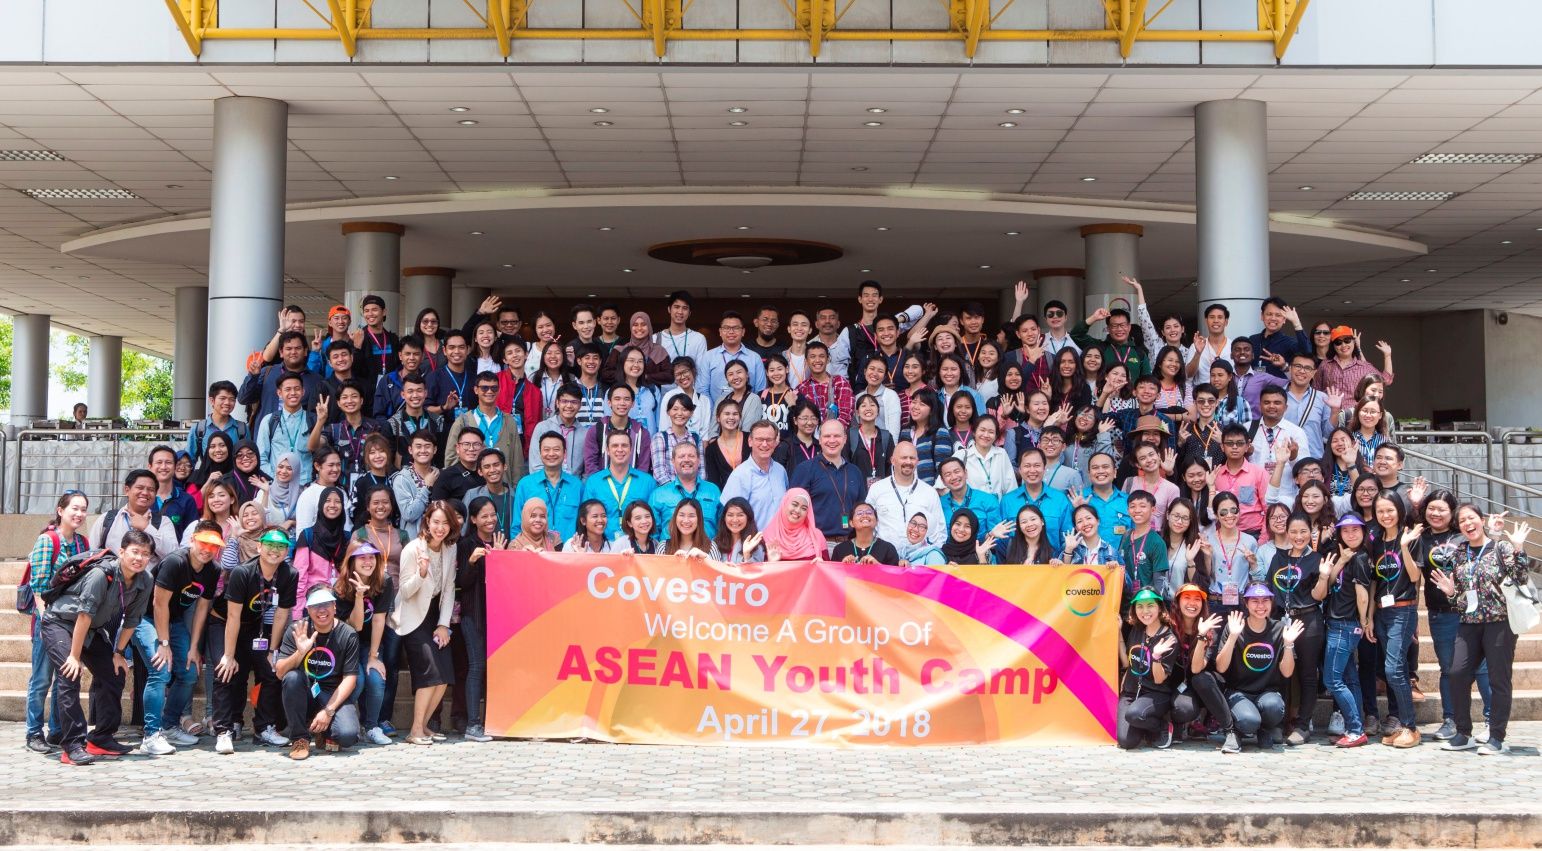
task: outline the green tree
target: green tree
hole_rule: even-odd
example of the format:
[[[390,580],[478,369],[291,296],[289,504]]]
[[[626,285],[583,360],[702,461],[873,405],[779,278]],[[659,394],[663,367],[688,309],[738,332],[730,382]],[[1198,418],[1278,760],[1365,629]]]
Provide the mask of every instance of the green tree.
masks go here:
[[[172,362],[168,360],[134,351],[124,351],[122,358],[122,386],[121,403],[125,411],[136,413],[140,418],[157,419],[170,419],[172,412],[173,380]]]
[[[89,340],[85,337],[53,330],[51,334],[51,350],[62,353],[57,362],[50,364],[50,370],[55,380],[68,391],[78,391],[86,386],[89,357]]]
[[[10,316],[0,316],[0,409],[9,410],[11,397],[12,379],[13,323]]]

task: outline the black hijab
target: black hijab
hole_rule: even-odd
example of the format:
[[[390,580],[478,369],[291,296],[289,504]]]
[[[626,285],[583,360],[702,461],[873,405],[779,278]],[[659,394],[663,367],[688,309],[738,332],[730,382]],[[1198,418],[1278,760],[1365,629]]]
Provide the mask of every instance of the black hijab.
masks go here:
[[[238,504],[243,504],[255,498],[258,491],[254,483],[258,481],[272,481],[262,470],[260,452],[256,444],[250,438],[235,442],[230,455],[231,470],[230,477],[237,493]],[[249,449],[257,458],[257,464],[251,472],[243,472],[235,464],[235,456],[241,449]]]
[[[201,489],[207,482],[212,473],[219,472],[222,477],[229,477],[234,469],[234,445],[229,435],[222,431],[212,430],[210,434],[205,438],[202,456],[196,460],[196,466],[189,479],[190,483]],[[209,449],[215,441],[222,441],[226,448],[226,459],[220,463],[212,461],[209,454]]]
[[[315,524],[304,532],[303,544],[335,566],[340,565],[348,543],[345,527],[347,504],[342,491],[336,487],[326,487],[321,493],[317,501],[317,513]],[[324,507],[328,498],[335,493],[342,508],[337,518],[327,518],[324,513]]]
[[[948,563],[963,565],[980,563],[978,555],[976,538],[979,528],[978,516],[969,508],[960,508],[954,514],[949,523],[945,541],[940,549]],[[953,524],[960,518],[968,519],[969,526],[969,535],[967,540],[962,542],[955,540],[952,531]]]

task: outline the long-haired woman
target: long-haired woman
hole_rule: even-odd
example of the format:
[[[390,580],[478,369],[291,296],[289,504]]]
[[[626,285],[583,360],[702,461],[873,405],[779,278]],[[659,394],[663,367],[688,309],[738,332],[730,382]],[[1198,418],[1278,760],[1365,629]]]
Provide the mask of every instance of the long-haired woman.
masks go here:
[[[54,572],[64,561],[87,550],[88,542],[81,532],[89,504],[87,496],[79,490],[66,490],[57,501],[53,519],[39,534],[30,552],[24,583],[28,585],[33,595],[35,610],[30,623],[31,651],[31,666],[26,699],[26,747],[33,752],[45,754],[55,748],[44,735],[45,708],[52,740],[59,741],[61,717],[55,702],[47,699],[54,679],[55,667],[48,655],[38,630],[43,607],[41,595],[48,589]]]
[[[435,500],[425,511],[419,536],[407,544],[402,557],[401,581],[394,609],[394,629],[403,638],[404,656],[411,672],[414,694],[413,720],[406,742],[417,745],[429,745],[446,737],[428,730],[428,720],[437,710],[447,688],[453,679],[453,664],[449,647],[451,638],[450,623],[454,609],[456,574],[456,545],[462,520],[449,502]]]

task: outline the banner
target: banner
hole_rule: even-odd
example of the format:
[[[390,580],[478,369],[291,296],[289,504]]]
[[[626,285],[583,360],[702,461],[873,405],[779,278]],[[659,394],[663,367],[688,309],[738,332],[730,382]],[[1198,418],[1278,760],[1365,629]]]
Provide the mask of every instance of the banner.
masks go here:
[[[696,744],[932,745],[1109,743],[1115,734],[1119,571],[1105,567],[1041,566],[890,567],[817,561],[740,565],[677,557],[493,551],[488,563],[488,733],[536,739],[582,737],[614,742]]]

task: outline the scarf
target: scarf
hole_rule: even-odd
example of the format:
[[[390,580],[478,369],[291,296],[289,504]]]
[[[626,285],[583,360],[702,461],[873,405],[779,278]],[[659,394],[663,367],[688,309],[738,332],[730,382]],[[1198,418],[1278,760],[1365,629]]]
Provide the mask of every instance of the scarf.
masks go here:
[[[234,448],[228,435],[223,432],[216,431],[209,434],[204,443],[203,453],[188,481],[201,490],[207,482],[210,475],[215,472],[221,473],[222,478],[229,478],[234,470]],[[213,462],[209,456],[209,448],[215,440],[223,441],[227,449],[225,461]]]
[[[954,514],[950,521],[947,537],[941,548],[943,554],[948,562],[962,565],[979,563],[975,540],[979,527],[978,516],[969,508],[960,508]],[[961,517],[969,521],[969,535],[966,541],[956,541],[952,532],[952,526]]]
[[[274,470],[287,459],[293,472],[289,483],[282,483],[275,479],[270,486],[269,495],[269,505],[282,512],[286,519],[293,518],[299,496],[304,487],[300,480],[302,460],[298,452],[284,453],[275,463]]]
[[[347,545],[347,538],[344,528],[346,509],[346,501],[341,490],[335,487],[327,487],[322,490],[317,501],[317,517],[314,525],[305,531],[304,545],[333,565],[340,565]],[[323,507],[331,494],[336,494],[345,511],[336,518],[328,518],[324,516]]]
[[[769,553],[772,548],[776,549],[783,560],[802,560],[822,558],[826,553],[827,542],[815,523],[811,497],[807,491],[801,488],[791,488],[784,495],[776,513],[763,531],[763,541]],[[800,523],[795,525],[788,521],[787,514],[794,498],[801,498],[809,507]]]

